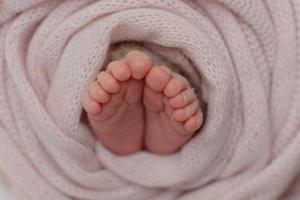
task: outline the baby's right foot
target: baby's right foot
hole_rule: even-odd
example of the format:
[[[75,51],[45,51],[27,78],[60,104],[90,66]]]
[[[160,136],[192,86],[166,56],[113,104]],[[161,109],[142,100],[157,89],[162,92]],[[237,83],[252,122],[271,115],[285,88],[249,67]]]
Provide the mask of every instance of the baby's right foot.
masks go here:
[[[144,107],[142,101],[142,97],[144,86],[144,78],[152,66],[150,58],[144,53],[137,51],[132,51],[123,59],[118,61],[114,61],[109,64],[107,70],[100,72],[97,76],[97,80],[93,82],[89,85],[89,93],[85,98],[83,102],[84,107],[87,113],[90,124],[94,132],[103,145],[105,146],[113,152],[119,154],[130,154],[141,150],[143,144],[144,124]]]

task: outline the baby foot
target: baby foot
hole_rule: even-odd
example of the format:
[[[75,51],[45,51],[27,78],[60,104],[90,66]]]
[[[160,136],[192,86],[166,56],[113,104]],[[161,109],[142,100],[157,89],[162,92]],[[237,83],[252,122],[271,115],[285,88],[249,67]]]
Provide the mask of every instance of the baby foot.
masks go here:
[[[144,141],[146,149],[154,153],[162,154],[173,153],[183,146],[192,136],[195,131],[202,125],[203,118],[197,97],[185,78],[165,67],[153,67],[150,58],[144,53],[137,51],[131,51],[124,59],[111,62],[108,66],[107,70],[99,73],[96,80],[89,85],[89,92],[83,102],[91,127],[102,144],[112,151],[118,154],[130,154],[142,149]]]
[[[163,154],[173,153],[185,144],[192,136],[195,131],[202,125],[203,119],[202,111],[199,106],[199,101],[193,89],[189,85],[186,79],[182,76],[165,67],[152,67],[147,75],[145,79],[145,85],[143,99],[145,110],[146,119],[145,130],[145,143],[147,150],[148,150],[154,153]]]
[[[111,62],[108,66],[106,71],[100,72],[97,76],[97,80],[90,84],[88,90],[88,94],[83,101],[83,105],[88,117],[91,126],[98,139],[102,142],[102,144],[115,153],[124,155],[133,153],[142,149],[143,142],[143,138],[145,122],[144,115],[144,108],[142,100],[142,96],[144,87],[144,78],[152,66],[150,58],[144,53],[137,51],[131,51],[124,59]]]

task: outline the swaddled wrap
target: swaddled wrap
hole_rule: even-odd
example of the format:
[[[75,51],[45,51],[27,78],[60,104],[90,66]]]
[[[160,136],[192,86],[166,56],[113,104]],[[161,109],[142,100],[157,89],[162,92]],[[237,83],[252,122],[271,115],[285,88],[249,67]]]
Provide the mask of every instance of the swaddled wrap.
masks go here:
[[[252,199],[267,200],[297,198],[296,178],[300,169],[300,0],[247,0],[243,1],[227,0],[80,0],[1,0],[0,5],[0,168],[7,176],[12,187],[21,194],[20,199],[37,200],[151,200],[220,200],[248,200]],[[171,53],[175,51],[188,60],[196,67],[202,78],[201,86],[204,90],[207,106],[205,123],[201,130],[178,152],[171,155],[162,156],[143,151],[129,156],[118,156],[105,149],[94,137],[89,128],[81,121],[82,97],[89,83],[103,66],[110,45],[126,41],[135,41],[160,46]]]

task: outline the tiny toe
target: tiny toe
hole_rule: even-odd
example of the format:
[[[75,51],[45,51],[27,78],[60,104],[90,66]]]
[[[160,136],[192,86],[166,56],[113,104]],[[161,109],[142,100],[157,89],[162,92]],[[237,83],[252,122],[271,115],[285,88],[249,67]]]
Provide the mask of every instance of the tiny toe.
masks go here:
[[[197,98],[196,93],[195,95],[194,89],[190,88],[187,89],[181,92],[174,97],[169,100],[169,104],[174,108],[181,108],[185,106],[190,103]]]
[[[105,103],[109,101],[110,97],[110,95],[99,85],[97,81],[95,81],[90,84],[88,89],[90,97],[99,103]]]
[[[188,87],[188,83],[186,79],[182,76],[176,73],[174,73],[172,78],[167,85],[164,90],[165,95],[168,97],[173,97],[183,90],[187,88]]]
[[[113,75],[118,81],[125,81],[129,79],[131,75],[131,73],[126,63],[122,61],[112,61],[108,66],[107,71]]]
[[[203,122],[203,115],[201,111],[198,111],[197,114],[196,114],[189,119],[185,122],[184,127],[188,132],[194,132],[200,128]]]
[[[178,109],[173,112],[173,115],[174,119],[180,122],[186,121],[189,118],[193,115],[200,109],[199,106],[198,100],[194,100],[193,102],[189,104],[185,107],[181,109]]]
[[[169,82],[171,78],[172,74],[171,70],[166,67],[160,66],[162,67],[152,67],[146,77],[146,83],[149,88],[156,92],[161,92],[166,86]]]
[[[104,71],[102,71],[97,75],[97,79],[100,84],[105,91],[109,93],[115,93],[119,91],[120,87],[120,86],[113,76],[110,74]]]
[[[125,58],[125,60],[129,67],[131,71],[131,76],[135,79],[139,80],[144,78],[149,71],[152,66],[152,62],[150,58],[147,54],[140,51],[135,50],[130,52],[129,52]]]
[[[94,100],[88,95],[87,95],[83,101],[83,106],[86,112],[90,114],[99,114],[97,113],[101,112],[101,106]]]

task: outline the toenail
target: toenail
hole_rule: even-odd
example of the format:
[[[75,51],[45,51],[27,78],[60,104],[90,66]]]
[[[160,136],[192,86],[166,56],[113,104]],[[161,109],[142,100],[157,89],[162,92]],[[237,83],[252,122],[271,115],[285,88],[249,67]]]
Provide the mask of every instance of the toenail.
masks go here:
[[[168,67],[164,66],[159,66],[167,75],[168,73],[169,78],[170,77],[172,76],[172,72]]]
[[[179,92],[181,88],[181,83],[177,80],[178,81],[174,81],[174,85],[172,86],[174,86],[174,90],[177,92]]]
[[[175,119],[177,119],[177,121],[186,121],[182,119],[184,119],[186,115],[186,111],[181,109],[182,110],[175,110],[173,114]]]

